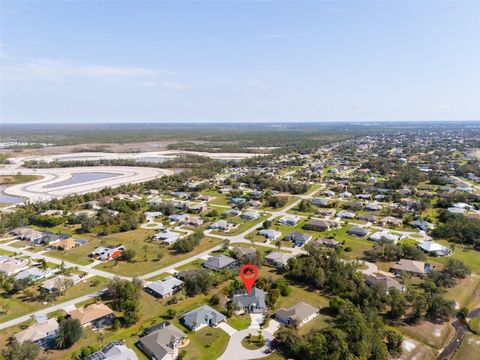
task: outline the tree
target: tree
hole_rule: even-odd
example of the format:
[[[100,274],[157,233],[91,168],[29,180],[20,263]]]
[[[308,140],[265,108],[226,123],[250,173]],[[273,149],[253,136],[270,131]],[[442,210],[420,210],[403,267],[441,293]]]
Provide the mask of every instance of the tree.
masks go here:
[[[390,310],[389,314],[393,319],[397,319],[404,315],[406,310],[407,305],[407,301],[403,295],[398,289],[394,288],[392,288],[389,292],[389,300]]]
[[[78,319],[65,318],[60,321],[59,328],[59,333],[56,341],[57,347],[61,349],[65,349],[69,348],[79,340],[82,335],[83,331],[80,323]]]
[[[144,261],[147,262],[148,260],[147,253],[148,255],[148,250],[149,248],[147,244],[145,244],[142,249],[144,250]]]
[[[121,259],[127,261],[131,261],[135,258],[136,254],[135,250],[131,249],[128,249],[124,250],[121,256]]]
[[[263,228],[265,229],[269,229],[272,225],[272,221],[267,219],[267,221],[266,219],[263,223]]]
[[[385,335],[387,342],[387,347],[388,351],[392,356],[396,357],[400,356],[402,352],[402,348],[403,336],[399,331],[393,328],[390,328],[385,331]]]
[[[441,297],[441,295],[434,295],[429,304],[427,311],[428,316],[433,320],[447,321],[456,314],[455,306],[455,302],[447,300]]]
[[[29,341],[26,341],[21,344],[19,344],[17,340],[13,337],[9,339],[8,344],[6,348],[2,350],[2,357],[6,360],[33,360],[37,358],[41,350],[39,346]]]

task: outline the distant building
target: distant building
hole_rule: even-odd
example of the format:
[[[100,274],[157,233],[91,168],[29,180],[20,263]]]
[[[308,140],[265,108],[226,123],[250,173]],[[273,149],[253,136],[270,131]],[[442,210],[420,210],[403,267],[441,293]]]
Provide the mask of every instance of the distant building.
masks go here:
[[[365,278],[367,284],[372,285],[377,285],[381,287],[385,290],[386,293],[389,293],[391,289],[395,288],[401,292],[405,291],[405,287],[396,280],[390,277],[377,273],[379,274],[375,274],[367,275]]]
[[[282,252],[272,251],[266,255],[264,259],[267,263],[273,266],[281,268],[281,267],[285,267],[288,263],[288,260],[294,256],[290,253]]]

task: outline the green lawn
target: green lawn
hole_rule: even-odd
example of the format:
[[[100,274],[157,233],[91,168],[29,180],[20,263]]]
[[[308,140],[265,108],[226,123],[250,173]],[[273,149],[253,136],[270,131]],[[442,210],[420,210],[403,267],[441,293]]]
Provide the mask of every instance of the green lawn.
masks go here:
[[[453,360],[478,360],[478,355],[480,352],[480,336],[476,336],[472,334],[466,334],[462,341],[460,346],[454,355]]]
[[[208,237],[204,237],[196,248],[192,252],[183,254],[177,253],[169,249],[166,245],[161,245],[156,242],[148,242],[142,241],[142,244],[135,246],[124,245],[127,247],[135,249],[137,253],[136,257],[132,262],[120,261],[110,261],[96,266],[95,268],[111,272],[119,275],[132,276],[142,275],[153,271],[160,268],[168,266],[190,257],[194,254],[203,252],[221,243],[220,239]],[[143,246],[147,246],[147,260],[145,262]],[[162,258],[158,261],[158,253],[162,253]]]
[[[471,270],[471,271],[477,274],[480,274],[480,252],[472,249],[467,249],[463,247],[463,246],[459,244],[455,244],[455,248],[452,256],[450,257],[463,261]],[[445,246],[450,248],[451,243],[445,240],[434,239],[435,241]],[[433,257],[432,260],[442,263],[444,263],[448,257]]]
[[[228,324],[234,328],[238,330],[242,330],[248,328],[250,324],[251,320],[249,314],[245,313],[246,314],[238,315],[234,315],[229,319],[228,320]]]
[[[21,293],[8,298],[5,293],[0,296],[0,309],[7,312],[0,315],[0,322],[4,322],[26,314],[40,310],[45,307],[64,302],[99,290],[105,287],[107,283],[106,279],[101,277],[95,276],[84,281],[70,288],[64,296],[58,297],[55,302],[44,305],[37,301],[30,301],[24,298],[24,297]]]
[[[262,216],[261,216],[257,219],[256,220],[246,221],[242,219],[239,217],[233,217],[226,219],[230,222],[234,222],[238,224],[236,228],[231,231],[227,232],[215,231],[211,232],[214,234],[228,236],[233,236],[238,235],[244,232],[267,219],[270,215],[266,214]]]
[[[477,317],[471,320],[468,325],[471,331],[475,332],[478,336],[480,333],[480,316],[477,316]]]

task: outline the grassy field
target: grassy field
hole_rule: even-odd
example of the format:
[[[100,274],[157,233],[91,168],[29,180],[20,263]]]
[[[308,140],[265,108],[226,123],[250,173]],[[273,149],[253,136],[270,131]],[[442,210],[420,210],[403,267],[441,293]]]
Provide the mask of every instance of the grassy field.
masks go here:
[[[44,305],[37,301],[30,301],[24,298],[23,294],[20,294],[9,297],[5,294],[2,294],[0,298],[0,308],[7,313],[0,314],[0,322],[4,322],[26,314],[40,310],[46,306],[50,306],[67,301],[94,292],[103,288],[106,286],[107,280],[101,277],[95,276],[84,281],[70,288],[64,296],[59,296],[55,302]]]
[[[446,290],[445,298],[456,301],[460,307],[466,306],[468,309],[472,310],[480,306],[480,278],[472,276],[469,277],[460,281],[457,285],[452,288]]]
[[[433,348],[439,350],[449,343],[455,332],[453,328],[450,323],[438,324],[434,324],[428,321],[424,321],[417,325],[413,325],[408,326],[404,325],[398,327],[400,331],[409,337],[420,342],[432,347]]]
[[[132,276],[142,275],[153,271],[159,268],[168,266],[190,257],[194,254],[203,252],[221,243],[220,239],[208,237],[204,237],[196,248],[190,253],[186,253],[182,254],[174,252],[167,247],[156,243],[143,242],[143,245],[129,246],[125,241],[124,243],[126,247],[135,249],[137,253],[135,260],[130,262],[120,261],[117,262],[113,261],[102,263],[94,268],[111,272],[119,275]],[[144,246],[147,246],[146,259],[145,258],[145,253]],[[159,252],[163,255],[159,261],[158,257]]]
[[[462,341],[461,345],[457,350],[452,360],[478,360],[480,352],[480,336],[476,336],[472,334],[467,334]]]
[[[471,271],[477,274],[480,274],[480,262],[479,260],[480,256],[480,252],[475,250],[465,248],[459,244],[455,244],[455,248],[453,253],[451,257],[463,261],[471,270]],[[445,240],[441,240],[435,239],[435,241],[445,246],[450,248],[451,243]],[[446,261],[447,257],[435,257],[431,259],[433,260],[442,263]]]
[[[476,317],[470,321],[468,325],[470,329],[478,335],[480,335],[480,316],[478,316]]]
[[[238,235],[261,223],[269,217],[270,216],[266,214],[261,216],[258,219],[254,220],[246,221],[244,220],[240,217],[234,217],[228,218],[229,223],[230,222],[234,222],[238,224],[238,226],[232,230],[228,232],[214,231],[211,232],[214,234],[228,236],[233,236]]]

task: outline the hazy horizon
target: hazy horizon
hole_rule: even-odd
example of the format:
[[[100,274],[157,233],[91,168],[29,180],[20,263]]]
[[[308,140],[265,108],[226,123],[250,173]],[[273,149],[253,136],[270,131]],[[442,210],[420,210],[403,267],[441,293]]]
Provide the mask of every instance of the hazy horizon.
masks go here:
[[[0,121],[4,123],[258,123],[313,122],[462,121],[480,120],[480,2],[123,2],[93,2],[1,1],[0,13]]]

